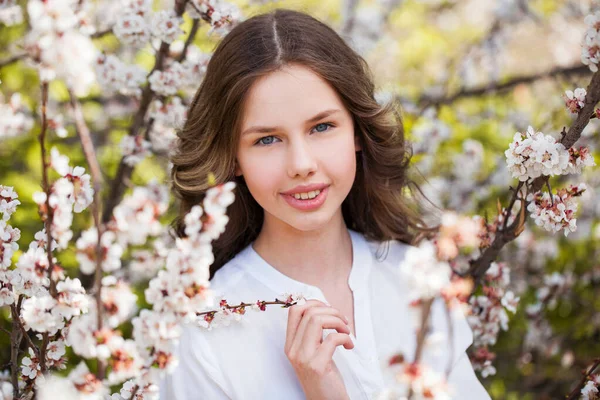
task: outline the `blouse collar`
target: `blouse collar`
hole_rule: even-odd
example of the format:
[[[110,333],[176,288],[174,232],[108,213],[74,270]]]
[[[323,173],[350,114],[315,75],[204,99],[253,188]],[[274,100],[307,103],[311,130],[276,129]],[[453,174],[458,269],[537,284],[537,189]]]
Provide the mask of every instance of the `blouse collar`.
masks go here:
[[[288,293],[297,293],[301,292],[307,296],[313,296],[315,295],[323,300],[324,296],[318,287],[295,280],[279,271],[264,260],[254,249],[252,243],[239,253],[239,263],[243,269],[268,286],[270,289],[279,294]],[[363,289],[367,283],[372,260],[371,252],[363,235],[348,228],[352,243],[353,261],[348,281],[350,288],[353,292]]]

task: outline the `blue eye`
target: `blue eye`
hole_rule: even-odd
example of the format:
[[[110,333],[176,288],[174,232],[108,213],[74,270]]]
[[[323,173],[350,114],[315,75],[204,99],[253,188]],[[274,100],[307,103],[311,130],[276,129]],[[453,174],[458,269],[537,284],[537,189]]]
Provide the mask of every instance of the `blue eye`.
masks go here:
[[[275,136],[267,136],[260,138],[256,143],[256,144],[265,145],[269,145],[273,143],[275,138],[273,137]]]
[[[330,123],[320,123],[315,126],[315,128],[316,128],[320,126],[332,127],[334,126]],[[325,132],[328,130],[317,130],[317,132]]]

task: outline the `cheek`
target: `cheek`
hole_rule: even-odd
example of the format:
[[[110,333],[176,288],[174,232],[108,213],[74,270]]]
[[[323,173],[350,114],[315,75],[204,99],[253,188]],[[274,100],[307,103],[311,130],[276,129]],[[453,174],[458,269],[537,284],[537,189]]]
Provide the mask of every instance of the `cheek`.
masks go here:
[[[274,168],[274,164],[265,157],[248,157],[241,160],[241,165],[243,172],[244,179],[249,190],[255,199],[260,203],[260,200],[269,196],[278,190],[278,168]]]
[[[335,148],[338,150],[334,152],[329,151],[324,159],[329,167],[328,169],[330,173],[334,174],[341,181],[345,182],[349,180],[353,182],[356,171],[356,153],[354,140],[350,141],[346,140],[342,143],[338,142]]]

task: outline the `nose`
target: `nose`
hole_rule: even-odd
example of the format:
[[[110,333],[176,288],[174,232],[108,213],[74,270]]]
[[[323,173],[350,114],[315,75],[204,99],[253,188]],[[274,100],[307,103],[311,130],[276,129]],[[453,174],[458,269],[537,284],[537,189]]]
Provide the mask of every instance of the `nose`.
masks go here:
[[[293,141],[293,140],[289,142],[289,147],[287,157],[287,164],[288,174],[291,178],[300,177],[304,177],[312,175],[317,169],[317,161],[313,150],[307,140],[303,138]]]

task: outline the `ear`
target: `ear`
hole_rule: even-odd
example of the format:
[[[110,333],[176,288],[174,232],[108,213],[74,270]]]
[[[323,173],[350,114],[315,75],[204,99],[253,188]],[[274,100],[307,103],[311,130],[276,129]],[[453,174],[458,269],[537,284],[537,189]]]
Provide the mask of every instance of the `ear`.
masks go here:
[[[240,168],[238,163],[236,159],[235,166],[235,176],[242,176],[242,173],[241,168]]]

